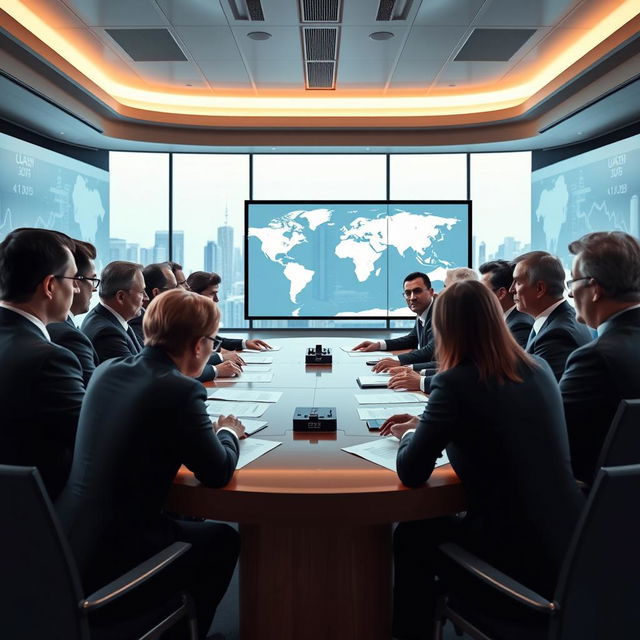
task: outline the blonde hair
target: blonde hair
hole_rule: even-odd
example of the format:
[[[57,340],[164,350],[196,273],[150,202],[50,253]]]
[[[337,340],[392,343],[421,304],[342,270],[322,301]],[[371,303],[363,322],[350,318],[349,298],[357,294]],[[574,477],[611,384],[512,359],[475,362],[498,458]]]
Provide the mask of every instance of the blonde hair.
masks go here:
[[[464,280],[455,283],[443,291],[436,300],[433,313],[433,323],[436,336],[436,354],[440,372],[454,367],[467,359],[477,367],[480,380],[498,379],[499,381],[510,380],[518,383],[522,380],[518,372],[518,367],[521,362],[533,368],[535,362],[518,344],[512,336],[506,324],[496,296],[480,282],[471,280]]]
[[[219,326],[220,313],[216,305],[210,298],[179,288],[167,291],[161,295],[155,297],[148,306],[143,318],[143,329],[145,337],[145,346],[161,346],[171,355],[178,356],[195,341],[203,337],[215,334]]]

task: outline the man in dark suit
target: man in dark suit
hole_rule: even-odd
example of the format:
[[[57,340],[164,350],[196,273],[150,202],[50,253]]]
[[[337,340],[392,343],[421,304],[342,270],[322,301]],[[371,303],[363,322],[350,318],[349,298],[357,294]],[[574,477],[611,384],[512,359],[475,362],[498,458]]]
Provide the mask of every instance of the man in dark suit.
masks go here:
[[[70,311],[64,322],[56,322],[48,325],[47,329],[53,342],[70,350],[78,359],[82,368],[84,384],[87,386],[92,374],[99,362],[98,356],[90,340],[76,326],[73,320],[73,315],[85,314],[89,309],[92,293],[96,291],[100,281],[96,276],[95,266],[96,250],[92,244],[78,240],[74,240],[75,244],[74,257],[77,268],[77,281],[78,290],[74,295]]]
[[[63,487],[69,472],[78,419],[84,393],[81,368],[77,359],[70,351],[51,342],[45,325],[54,322],[61,322],[66,318],[77,286],[75,278],[77,270],[72,254],[73,242],[62,234],[36,229],[19,229],[9,233],[0,246],[0,401],[2,415],[0,426],[0,463],[15,465],[34,465],[38,468],[51,498],[55,499]]]
[[[168,516],[163,509],[174,477],[182,463],[192,470],[203,485],[218,488],[228,483],[234,472],[245,427],[233,416],[221,416],[213,425],[207,414],[205,389],[195,379],[212,351],[212,342],[219,320],[219,312],[210,300],[179,288],[156,297],[149,306],[145,318],[147,344],[139,355],[107,361],[96,370],[82,407],[72,470],[67,487],[56,506],[78,564],[87,592],[100,586],[178,539],[193,545],[185,556],[135,596],[136,601],[161,602],[181,588],[189,592],[195,600],[201,638],[205,637],[218,604],[231,577],[238,553],[238,535],[230,526],[218,523],[178,521]]]
[[[140,352],[142,346],[127,322],[139,314],[144,302],[148,300],[141,265],[124,261],[113,261],[102,270],[99,293],[100,301],[89,313],[83,321],[81,329],[92,343],[98,355],[100,362],[113,358],[135,355]]]
[[[514,265],[504,260],[494,260],[482,264],[479,268],[482,282],[493,291],[497,298],[503,311],[506,323],[513,336],[521,347],[526,347],[533,323],[533,317],[517,309],[512,295],[509,290],[513,281]]]
[[[636,239],[624,232],[597,232],[588,234],[569,245],[569,250],[575,255],[569,289],[575,303],[578,320],[597,330],[597,338],[573,352],[569,357],[560,384],[569,436],[573,468],[576,477],[591,485],[599,453],[621,399],[640,399],[640,245]]]
[[[411,331],[404,336],[388,340],[372,341],[364,341],[355,346],[352,350],[365,352],[381,350],[390,350],[413,349],[408,353],[402,354],[395,358],[385,358],[379,361],[373,369],[382,371],[395,366],[426,362],[433,360],[435,348],[431,324],[431,316],[434,294],[429,277],[425,273],[415,272],[407,275],[403,283],[403,294],[408,306],[417,316],[415,324]]]
[[[591,341],[592,337],[590,331],[583,325],[578,323],[572,308],[563,298],[565,274],[560,260],[545,251],[533,251],[522,255],[514,260],[513,282],[510,288],[518,311],[526,313],[534,318],[532,329],[525,347],[526,351],[544,358],[549,364],[557,380],[561,379],[568,356],[576,349]]]

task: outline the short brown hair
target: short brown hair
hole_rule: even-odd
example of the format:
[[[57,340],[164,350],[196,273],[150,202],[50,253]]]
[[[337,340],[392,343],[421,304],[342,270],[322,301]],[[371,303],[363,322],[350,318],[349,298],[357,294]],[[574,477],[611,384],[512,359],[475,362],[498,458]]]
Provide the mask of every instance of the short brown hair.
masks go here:
[[[595,279],[610,297],[616,300],[626,302],[640,301],[640,243],[632,235],[619,231],[590,232],[569,244],[569,251],[574,255],[579,255],[580,267],[584,275]]]
[[[443,290],[436,299],[433,315],[434,330],[436,334],[436,353],[440,372],[456,366],[465,360],[470,360],[478,370],[480,380],[497,379],[502,382],[507,379],[517,382],[521,381],[518,371],[518,363],[523,362],[530,366],[534,366],[534,361],[517,343],[507,327],[496,296],[484,285],[478,281],[464,280],[455,283]]]
[[[114,297],[118,291],[131,289],[134,283],[134,278],[137,272],[142,272],[142,265],[136,263],[125,261],[113,261],[104,267],[100,276],[101,282],[99,292],[100,299],[108,299]]]
[[[145,346],[162,346],[170,355],[179,355],[194,341],[205,336],[210,336],[217,331],[220,315],[217,305],[209,298],[177,287],[154,298],[148,306],[143,319],[143,329],[145,337]]]
[[[201,271],[192,272],[187,279],[187,284],[191,290],[197,293],[201,293],[210,286],[214,286],[220,284],[221,280],[220,276],[216,273],[212,273]]]

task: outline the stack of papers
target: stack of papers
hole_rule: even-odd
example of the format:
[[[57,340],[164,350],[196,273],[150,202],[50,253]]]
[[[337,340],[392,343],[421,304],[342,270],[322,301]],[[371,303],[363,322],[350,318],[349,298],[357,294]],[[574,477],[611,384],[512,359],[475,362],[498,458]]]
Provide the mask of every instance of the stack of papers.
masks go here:
[[[273,373],[269,372],[255,372],[244,369],[243,372],[236,377],[229,379],[225,379],[235,382],[263,382],[261,383],[271,382],[273,378]]]
[[[358,383],[361,388],[386,388],[388,382],[390,378],[390,374],[376,374],[365,376],[360,376],[356,378]]]
[[[361,444],[342,448],[343,451],[356,455],[395,472],[396,470],[396,459],[399,446],[399,440],[392,435],[387,437],[381,437]],[[441,455],[436,462],[435,467],[442,466],[449,463],[446,450]]]
[[[246,417],[253,418],[257,418],[262,416],[270,405],[268,403],[248,402],[243,402],[221,401],[215,400],[206,402],[207,411],[208,415],[214,417],[222,415],[233,415],[241,418]]]
[[[258,353],[256,352],[243,352],[242,358],[246,363],[247,365],[262,364],[273,364],[273,358],[265,356],[253,355]]]
[[[419,403],[426,403],[428,398],[418,393],[406,392],[400,392],[389,390],[373,393],[355,394],[355,397],[359,404],[396,404]]]
[[[239,456],[236,469],[242,468],[281,444],[281,442],[277,442],[252,438],[245,439],[241,440],[240,439]]]
[[[368,359],[372,359],[384,357],[393,357],[393,355],[388,352],[384,351],[369,351],[371,352],[355,351],[342,347],[340,348],[350,356],[353,357],[364,357]]]
[[[282,395],[282,392],[273,392],[254,390],[243,390],[232,388],[214,388],[208,395],[208,399],[215,400],[241,401],[252,402],[262,402],[271,403],[278,402]]]
[[[380,419],[386,419],[394,415],[404,413],[415,416],[419,416],[423,413],[424,407],[424,403],[416,404],[398,404],[389,406],[363,407],[358,407],[358,415],[361,420]]]
[[[244,349],[240,351],[243,353],[261,353],[277,351],[281,349],[281,346],[271,346],[271,348],[267,349]]]

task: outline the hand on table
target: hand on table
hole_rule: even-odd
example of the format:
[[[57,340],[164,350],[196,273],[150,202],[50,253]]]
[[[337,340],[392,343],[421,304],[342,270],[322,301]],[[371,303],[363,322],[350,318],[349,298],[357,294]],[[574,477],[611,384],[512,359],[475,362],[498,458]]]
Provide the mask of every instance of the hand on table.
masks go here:
[[[239,375],[242,371],[241,367],[236,363],[230,360],[227,360],[216,366],[217,373],[217,377],[222,378],[235,377]]]
[[[387,357],[380,360],[372,367],[372,371],[379,373],[388,371],[391,367],[397,367],[401,365],[400,361],[398,359]]]
[[[246,348],[256,350],[263,351],[272,349],[271,345],[264,341],[259,339],[250,339],[246,341]]]
[[[390,435],[390,434],[400,438],[407,430],[416,428],[418,423],[418,417],[407,414],[397,414],[387,419],[383,424],[380,430],[380,436]]]
[[[221,348],[220,354],[223,361],[228,361],[233,362],[240,366],[240,367],[246,364],[242,357],[238,353],[234,351],[229,351]]]
[[[392,389],[405,389],[409,391],[420,391],[420,383],[422,376],[417,372],[404,367],[400,367],[398,372],[393,375],[388,381],[387,386]]]
[[[354,351],[368,352],[375,351],[379,350],[381,344],[377,341],[374,342],[370,341],[363,341],[351,349]]]
[[[213,425],[215,432],[219,431],[223,427],[230,429],[237,435],[239,439],[243,439],[247,437],[245,431],[245,427],[239,419],[232,415],[226,416],[219,416],[218,420]]]

